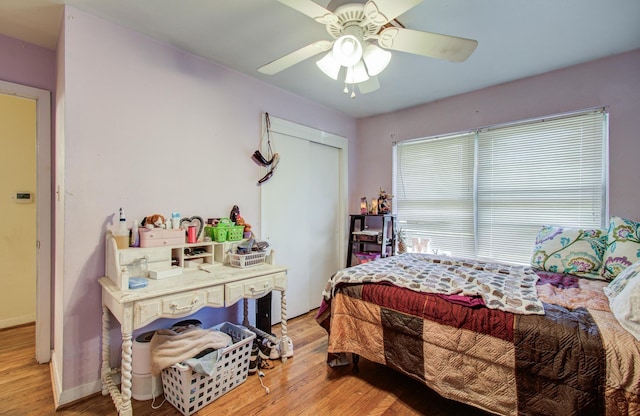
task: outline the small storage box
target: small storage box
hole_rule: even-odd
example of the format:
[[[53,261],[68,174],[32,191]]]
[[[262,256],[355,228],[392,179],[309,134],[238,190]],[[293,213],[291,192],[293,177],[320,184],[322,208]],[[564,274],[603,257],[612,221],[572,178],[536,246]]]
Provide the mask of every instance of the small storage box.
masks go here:
[[[210,237],[212,241],[219,242],[225,242],[227,239],[227,232],[228,228],[226,227],[214,227],[209,226],[205,227],[205,234]]]
[[[356,231],[352,233],[353,235],[354,241],[364,242],[381,243],[382,241],[382,233],[376,231],[365,230],[361,231]]]
[[[176,266],[172,266],[168,268],[156,269],[149,269],[149,278],[158,280],[171,277],[181,275],[183,272],[183,268]]]
[[[262,252],[257,252],[259,253],[254,253],[245,255],[239,254],[229,254],[229,265],[235,267],[242,268],[259,265],[265,263],[266,253]]]
[[[151,247],[155,247],[175,245],[185,244],[186,238],[185,231],[181,229],[174,230],[172,229],[167,229],[153,228],[155,229],[139,228],[140,238],[140,247],[146,248]]]
[[[363,264],[372,261],[376,260],[380,258],[380,254],[378,253],[356,253],[355,256],[357,257],[358,261],[359,264]]]
[[[220,242],[224,242],[230,240],[229,236],[232,232],[234,237],[236,233],[233,233],[234,224],[230,219],[226,218],[221,218],[218,223],[213,226],[209,226],[205,227],[205,231],[208,236],[211,237],[212,241]]]
[[[165,368],[162,372],[162,382],[165,399],[180,411],[184,416],[189,416],[244,382],[247,378],[253,340],[256,334],[243,327],[226,322],[211,328],[223,332],[231,336],[233,341],[232,345],[223,349],[218,361],[215,373],[211,378],[192,371],[190,367],[180,364]]]
[[[244,225],[234,225],[227,228],[227,240],[230,241],[237,241],[242,239],[243,238],[244,230]]]

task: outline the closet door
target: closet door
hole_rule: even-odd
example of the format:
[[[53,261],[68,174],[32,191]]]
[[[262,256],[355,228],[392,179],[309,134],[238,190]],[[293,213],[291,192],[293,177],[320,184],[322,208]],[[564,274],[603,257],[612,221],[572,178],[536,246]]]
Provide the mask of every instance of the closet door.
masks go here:
[[[266,239],[275,253],[276,263],[288,267],[287,316],[292,317],[300,315],[309,311],[308,298],[311,251],[309,247],[309,235],[308,226],[312,218],[309,205],[310,181],[310,143],[290,136],[276,134],[272,136],[277,146],[277,151],[280,155],[280,160],[274,176],[262,186],[262,219],[263,227],[262,238]],[[280,306],[280,293],[274,291],[272,305],[272,319],[274,323],[280,321],[280,308],[273,305]]]
[[[280,155],[280,161],[274,176],[261,186],[262,220],[261,236],[269,242],[276,255],[276,263],[288,267],[287,317],[290,318],[304,314],[320,305],[322,292],[329,278],[341,266],[342,234],[341,218],[346,218],[346,198],[342,198],[344,169],[341,164],[345,150],[314,140],[314,130],[301,129],[287,130],[288,135],[277,130],[277,124],[272,119],[273,132],[272,137],[276,150]],[[272,323],[280,322],[280,292],[273,292]]]
[[[333,147],[311,142],[310,147],[310,156],[309,164],[311,168],[309,194],[310,211],[311,217],[308,228],[310,257],[309,268],[310,277],[309,284],[309,310],[319,307],[321,302],[321,294],[330,276],[339,269],[340,261],[339,242],[341,237],[339,229],[340,224],[344,217],[340,212],[340,201],[339,188],[340,180],[339,149]]]

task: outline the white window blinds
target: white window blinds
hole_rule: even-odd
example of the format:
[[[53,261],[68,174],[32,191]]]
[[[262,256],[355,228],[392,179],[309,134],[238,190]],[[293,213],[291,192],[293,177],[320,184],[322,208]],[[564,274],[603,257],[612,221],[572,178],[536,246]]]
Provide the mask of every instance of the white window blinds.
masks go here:
[[[605,199],[607,126],[606,115],[601,110],[582,113],[490,128],[464,134],[400,143],[396,145],[394,192],[394,200],[399,221],[409,237],[418,236],[430,239],[432,248],[449,251],[456,255],[469,255],[528,264],[537,232],[543,224],[603,227],[606,213]]]
[[[474,255],[475,245],[473,205],[474,139],[473,132],[439,139],[401,143],[396,146],[396,176],[393,202],[401,225],[408,237],[429,238],[432,247],[444,248],[462,254]]]

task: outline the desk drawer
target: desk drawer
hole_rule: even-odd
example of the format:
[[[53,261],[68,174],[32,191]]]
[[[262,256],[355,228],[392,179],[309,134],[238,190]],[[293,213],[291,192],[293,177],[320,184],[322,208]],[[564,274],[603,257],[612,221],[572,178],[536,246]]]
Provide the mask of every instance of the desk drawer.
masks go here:
[[[274,289],[277,290],[282,291],[287,289],[287,274],[286,272],[282,272],[274,275],[273,274],[274,284]]]
[[[262,297],[274,289],[274,280],[273,276],[264,276],[247,280],[225,284],[225,302],[226,306],[231,306],[243,298],[249,298],[254,299]]]
[[[168,318],[172,318],[183,317],[191,314],[206,306],[219,308],[224,306],[224,286],[220,285],[205,289],[179,294],[170,295],[163,297],[149,299],[135,302],[134,307],[134,328],[139,328],[161,317]]]
[[[119,250],[119,261],[121,265],[128,265],[139,259],[147,258],[148,263],[161,262],[168,262],[170,265],[171,257],[171,249],[166,247],[160,248],[128,248]]]
[[[180,315],[193,312],[204,306],[206,298],[204,291],[197,291],[162,299],[162,309],[163,315],[167,316]]]

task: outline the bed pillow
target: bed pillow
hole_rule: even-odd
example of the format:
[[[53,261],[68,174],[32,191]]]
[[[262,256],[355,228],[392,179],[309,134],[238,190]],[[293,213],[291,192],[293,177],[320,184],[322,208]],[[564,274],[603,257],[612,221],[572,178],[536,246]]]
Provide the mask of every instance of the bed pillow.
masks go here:
[[[631,220],[613,216],[610,220],[607,238],[607,244],[603,259],[602,276],[607,280],[612,280],[626,268],[640,259],[640,223]]]
[[[624,286],[617,295],[610,299],[610,307],[613,314],[624,329],[633,335],[636,339],[640,341],[640,278],[637,273],[627,279]],[[623,271],[619,276],[623,275]],[[630,266],[627,270],[631,268]]]
[[[640,275],[640,261],[639,261],[629,266],[611,281],[607,286],[603,288],[604,292],[611,301],[619,294],[620,294],[630,281],[636,278],[636,276]]]
[[[546,225],[539,230],[531,258],[531,265],[536,268],[559,273],[566,273],[584,277],[601,278],[600,272],[604,250],[606,245],[606,231],[595,228],[579,228],[550,226]]]

